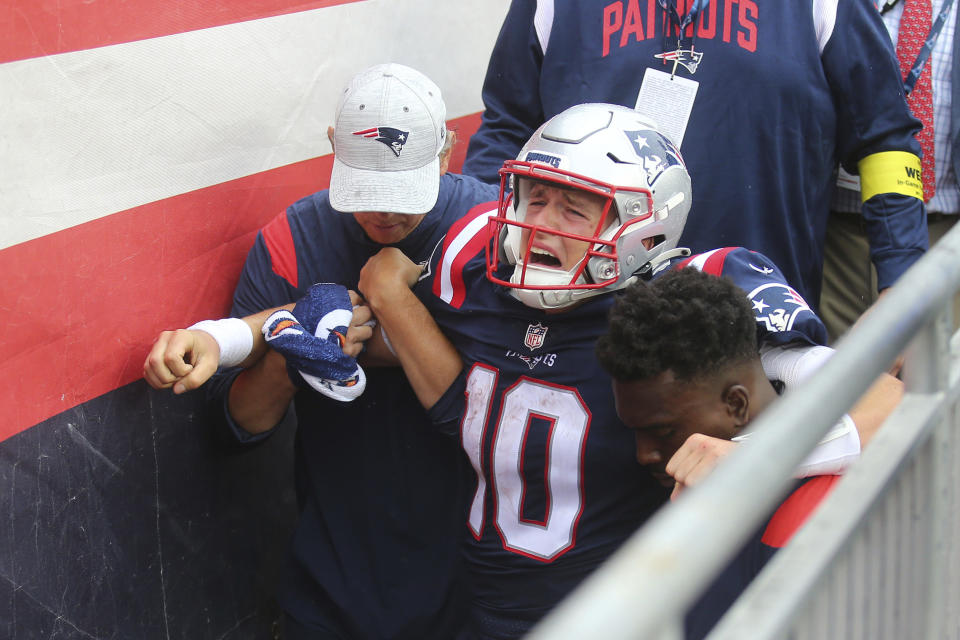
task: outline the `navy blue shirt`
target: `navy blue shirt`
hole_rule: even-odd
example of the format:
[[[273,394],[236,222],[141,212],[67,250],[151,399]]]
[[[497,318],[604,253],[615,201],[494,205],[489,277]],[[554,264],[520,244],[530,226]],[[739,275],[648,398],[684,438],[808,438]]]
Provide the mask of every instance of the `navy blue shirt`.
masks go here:
[[[679,66],[677,74],[700,83],[681,149],[692,179],[692,209],[680,244],[700,253],[719,246],[745,246],[769,256],[810,304],[818,306],[827,218],[837,162],[855,174],[861,158],[882,151],[921,152],[914,136],[921,124],[909,114],[891,41],[871,0],[808,2],[710,1],[689,30],[695,50],[703,54],[694,74]],[[673,66],[653,56],[676,49],[677,37],[664,35],[665,15],[658,2],[595,0],[513,0],[493,51],[483,88],[484,118],[469,147],[463,172],[493,183],[504,160],[513,159],[537,126],[574,104],[606,101],[634,108],[647,67],[669,72]],[[928,244],[923,205],[919,199],[896,194],[878,194],[864,205],[863,212],[881,289],[889,285],[922,255]]]
[[[367,387],[360,399],[342,404],[310,390],[299,390],[294,401],[297,419],[295,476],[300,512],[289,565],[277,598],[285,612],[313,634],[357,639],[449,639],[462,622],[459,595],[459,553],[464,521],[462,473],[465,469],[457,442],[430,429],[428,419],[399,368],[367,368]],[[326,190],[298,201],[260,231],[249,254],[234,296],[233,315],[239,317],[300,299],[314,282],[335,282],[356,290],[360,269],[382,246],[371,241],[351,215],[330,208]],[[425,262],[450,225],[473,207],[497,197],[497,190],[470,178],[448,174],[442,177],[437,205],[408,237],[395,245],[415,262]],[[233,423],[226,408],[226,395],[239,370],[219,374],[210,384],[212,400],[236,438],[247,443],[270,436],[252,437]]]

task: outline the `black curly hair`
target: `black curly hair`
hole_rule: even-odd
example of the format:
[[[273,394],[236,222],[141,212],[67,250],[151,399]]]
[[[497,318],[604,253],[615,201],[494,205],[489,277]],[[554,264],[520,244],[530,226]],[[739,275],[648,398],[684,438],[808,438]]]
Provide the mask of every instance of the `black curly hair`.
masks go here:
[[[694,268],[672,270],[650,283],[634,283],[618,296],[610,313],[608,333],[599,339],[596,346],[596,354],[603,368],[615,379],[623,381],[648,379],[670,369],[678,379],[691,380],[716,373],[728,366],[758,357],[757,331],[752,307],[744,291],[728,280],[704,273]]]

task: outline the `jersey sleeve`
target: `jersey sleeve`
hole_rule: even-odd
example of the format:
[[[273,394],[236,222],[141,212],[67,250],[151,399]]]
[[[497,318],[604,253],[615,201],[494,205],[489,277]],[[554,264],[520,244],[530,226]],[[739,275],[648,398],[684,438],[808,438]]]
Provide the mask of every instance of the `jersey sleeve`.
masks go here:
[[[466,366],[447,390],[427,413],[432,425],[442,433],[449,435],[458,435],[462,418],[464,414],[467,370]]]
[[[428,276],[418,283],[418,295],[431,311],[435,310],[437,304],[445,304],[455,308],[461,308],[466,298],[467,290],[465,275],[468,265],[478,269],[481,261],[485,260],[485,251],[489,237],[488,225],[491,217],[497,214],[497,202],[489,202],[473,207],[468,213],[453,224],[431,257]]]
[[[469,333],[469,329],[464,326],[465,317],[461,310],[467,300],[467,273],[471,276],[471,282],[485,269],[485,251],[488,235],[488,221],[496,212],[496,202],[477,205],[452,225],[433,253],[425,274],[414,288],[414,292],[429,311],[443,333],[456,345],[463,329]],[[428,413],[431,423],[443,433],[458,434],[465,403],[466,367]]]
[[[679,263],[678,268],[692,267],[719,277],[726,277],[745,291],[753,307],[757,326],[759,342],[763,344],[779,345],[796,342],[825,346],[827,339],[825,326],[801,295],[787,283],[783,274],[771,260],[762,254],[739,247],[728,247],[692,256]]]
[[[296,270],[296,259],[292,240],[289,236],[289,228],[284,224],[287,214],[283,213],[258,234],[253,246],[249,252],[235,290],[231,312],[232,317],[242,317],[294,301],[298,297],[295,288],[288,279]],[[242,369],[234,368],[218,371],[205,386],[208,412],[217,434],[229,441],[242,444],[258,442],[272,435],[272,430],[256,435],[250,434],[234,422],[228,410],[228,399],[230,388]],[[280,227],[280,234],[268,234],[281,240],[281,244],[265,240],[265,230]]]
[[[505,160],[514,158],[535,129],[545,121],[539,90],[543,52],[537,35],[534,19],[538,2],[534,0],[513,0],[492,52],[482,90],[482,97],[485,108],[479,130],[471,137],[462,172],[489,183],[499,182],[498,172]]]
[[[921,128],[921,123],[911,115],[905,99],[902,80],[892,43],[879,15],[870,0],[857,0],[838,3],[835,26],[823,49],[822,58],[823,67],[837,106],[837,141],[839,162],[849,173],[857,174],[875,169],[859,164],[868,157],[883,159],[887,153],[892,159],[884,178],[880,178],[877,192],[864,202],[862,208],[872,259],[877,269],[879,289],[887,288],[924,253],[928,246],[924,204],[921,199],[904,192],[903,185],[909,182],[915,158],[904,166],[903,158],[920,155],[920,147],[914,136]],[[879,178],[864,175],[873,181]]]

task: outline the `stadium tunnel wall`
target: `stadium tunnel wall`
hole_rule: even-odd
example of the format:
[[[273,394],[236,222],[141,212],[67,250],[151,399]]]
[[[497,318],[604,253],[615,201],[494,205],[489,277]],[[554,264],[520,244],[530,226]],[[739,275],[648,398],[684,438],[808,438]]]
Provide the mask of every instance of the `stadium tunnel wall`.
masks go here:
[[[451,168],[459,171],[469,136],[480,123],[480,90],[486,62],[509,2],[451,4],[440,0],[128,0],[124,3],[5,1],[0,12],[0,155],[0,312],[4,329],[0,338],[0,514],[0,638],[270,638],[279,615],[272,596],[296,514],[292,478],[292,420],[259,448],[225,449],[205,422],[202,392],[178,396],[150,389],[140,376],[152,340],[160,331],[227,314],[240,268],[258,229],[295,200],[327,186],[332,157],[326,134],[340,90],[354,73],[372,64],[394,60],[418,68],[440,85],[460,141]]]

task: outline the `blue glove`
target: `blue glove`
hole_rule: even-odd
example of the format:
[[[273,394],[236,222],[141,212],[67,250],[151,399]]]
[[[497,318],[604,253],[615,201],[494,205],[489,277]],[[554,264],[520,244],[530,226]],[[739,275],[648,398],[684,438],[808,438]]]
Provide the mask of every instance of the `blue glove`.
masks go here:
[[[306,384],[327,396],[342,401],[350,401],[359,396],[365,388],[365,375],[354,359],[341,350],[352,316],[352,306],[347,290],[338,284],[318,284],[311,287],[306,296],[296,303],[293,312],[278,310],[269,316],[261,329],[268,345],[286,357],[290,378],[299,386]]]

